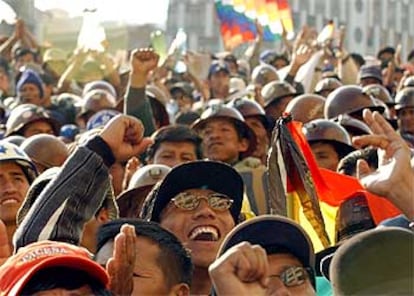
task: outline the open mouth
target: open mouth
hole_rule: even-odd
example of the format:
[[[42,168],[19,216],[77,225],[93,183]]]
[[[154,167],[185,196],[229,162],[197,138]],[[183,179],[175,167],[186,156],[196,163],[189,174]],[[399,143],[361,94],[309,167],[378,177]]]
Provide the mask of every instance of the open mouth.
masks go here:
[[[200,241],[218,241],[220,236],[219,232],[217,228],[213,226],[198,226],[191,231],[189,235],[189,239],[191,240]]]
[[[0,205],[16,204],[20,203],[20,201],[16,198],[8,198],[4,199],[0,201]]]

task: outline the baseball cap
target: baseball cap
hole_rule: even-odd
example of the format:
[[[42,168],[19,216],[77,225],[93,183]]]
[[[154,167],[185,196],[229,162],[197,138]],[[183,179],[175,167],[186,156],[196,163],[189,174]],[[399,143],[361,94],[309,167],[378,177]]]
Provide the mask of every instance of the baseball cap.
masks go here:
[[[106,286],[108,283],[108,276],[105,269],[91,259],[93,255],[84,248],[73,245],[67,243],[51,241],[42,241],[33,243],[19,249],[17,253],[9,258],[0,268],[0,294],[9,296],[20,295],[20,292],[32,277],[41,270],[52,267],[62,266],[86,272],[92,277],[96,279]]]
[[[333,257],[330,267],[330,276],[333,288],[334,295],[414,295],[414,260],[412,251],[414,248],[414,232],[398,227],[384,227],[366,231],[353,237],[340,246]]]
[[[243,180],[236,170],[226,163],[206,160],[200,160],[185,163],[174,167],[154,189],[148,196],[146,200],[148,208],[144,210],[144,216],[151,221],[159,222],[161,212],[177,194],[189,189],[208,189],[226,195],[234,200],[230,211],[233,218],[237,224],[241,208],[243,197]]]
[[[222,61],[214,61],[210,66],[208,74],[208,78],[209,77],[214,74],[219,72],[222,71],[227,72],[225,73],[230,74],[229,68],[228,67],[226,63]]]
[[[268,254],[274,253],[274,250],[280,249],[284,252],[287,250],[293,255],[306,267],[314,268],[315,256],[313,246],[310,239],[301,226],[292,220],[282,216],[274,215],[261,215],[245,221],[241,223],[234,228],[227,234],[219,250],[217,257],[225,253],[227,250],[241,242],[246,241],[250,243],[259,245],[265,249]]]

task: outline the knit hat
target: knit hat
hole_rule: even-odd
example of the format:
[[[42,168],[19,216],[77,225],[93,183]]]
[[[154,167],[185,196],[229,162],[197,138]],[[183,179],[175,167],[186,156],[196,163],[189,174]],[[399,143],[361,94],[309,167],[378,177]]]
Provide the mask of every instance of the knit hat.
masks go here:
[[[21,75],[21,76],[16,85],[16,92],[19,93],[24,84],[32,84],[36,85],[39,90],[40,96],[42,99],[44,95],[43,84],[43,82],[39,75],[34,71],[30,69],[25,69]]]

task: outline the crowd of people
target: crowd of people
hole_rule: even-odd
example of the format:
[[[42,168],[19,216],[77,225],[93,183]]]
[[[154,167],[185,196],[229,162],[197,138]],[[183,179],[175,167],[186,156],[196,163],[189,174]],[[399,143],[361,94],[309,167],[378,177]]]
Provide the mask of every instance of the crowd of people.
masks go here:
[[[176,53],[162,61],[153,48],[130,49],[128,68],[119,66],[109,52],[78,48],[69,54],[58,48],[41,48],[22,20],[18,20],[13,33],[0,40],[0,278],[0,295],[396,295],[414,295],[414,48],[407,57],[401,57],[399,46],[387,46],[380,49],[375,57],[364,56],[344,47],[344,34],[320,45],[312,28],[303,28],[294,41],[285,41],[283,52],[263,48],[263,29],[257,24],[257,36],[245,53],[222,52],[211,53],[207,76],[201,78],[189,56],[182,57],[187,69],[184,73],[175,71]],[[269,177],[270,157],[278,118],[287,117],[300,124],[318,167],[357,178],[365,190],[394,205],[400,215],[389,215],[385,221],[375,221],[363,190],[342,203],[336,214],[335,239],[328,248],[317,249],[307,231],[290,215],[278,215],[270,205],[270,187],[274,181]]]

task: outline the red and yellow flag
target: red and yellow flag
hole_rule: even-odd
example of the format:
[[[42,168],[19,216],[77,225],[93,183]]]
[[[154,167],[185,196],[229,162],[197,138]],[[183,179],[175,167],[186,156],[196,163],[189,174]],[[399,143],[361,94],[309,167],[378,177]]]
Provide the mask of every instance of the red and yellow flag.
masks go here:
[[[316,252],[327,247],[335,242],[335,222],[336,214],[340,204],[356,192],[363,192],[366,197],[370,211],[376,223],[388,218],[398,215],[400,211],[386,199],[367,192],[356,178],[340,174],[318,167],[308,143],[302,132],[302,123],[291,121],[291,117],[287,115],[278,120],[274,134],[268,161],[268,172],[271,198],[270,207],[274,213],[285,215],[293,219],[303,226],[311,238]]]

